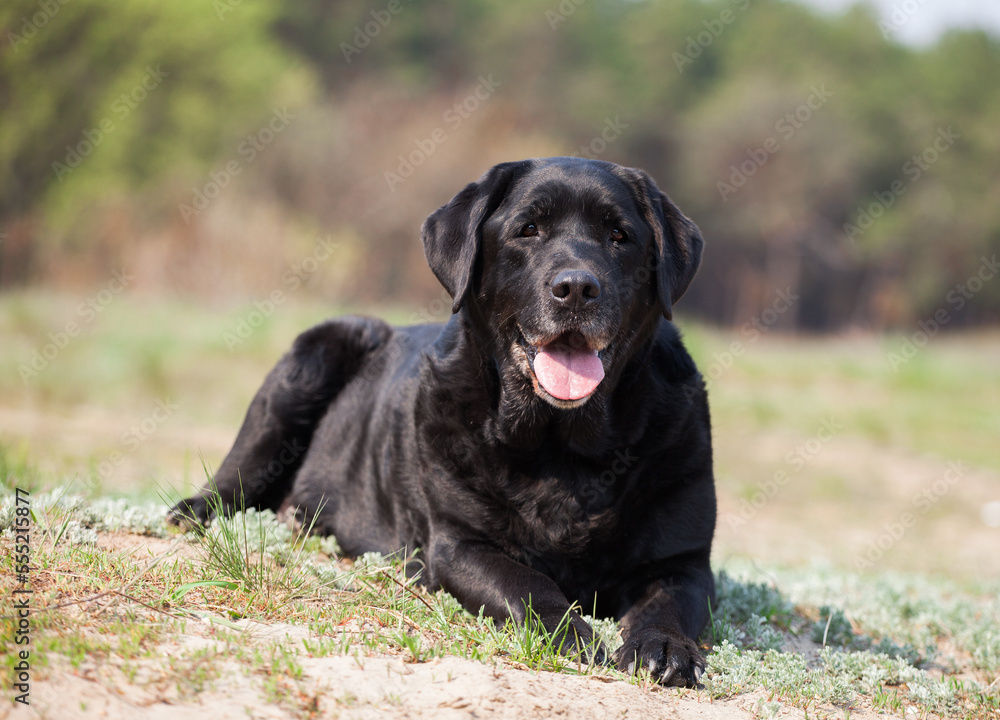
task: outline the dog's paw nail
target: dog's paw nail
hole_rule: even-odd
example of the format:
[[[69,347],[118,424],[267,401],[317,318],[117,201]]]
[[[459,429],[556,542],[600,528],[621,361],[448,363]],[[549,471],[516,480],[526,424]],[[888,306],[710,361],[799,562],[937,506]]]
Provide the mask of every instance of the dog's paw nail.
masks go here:
[[[677,668],[673,665],[669,665],[659,680],[659,682],[664,685],[669,685],[673,679],[677,672]]]

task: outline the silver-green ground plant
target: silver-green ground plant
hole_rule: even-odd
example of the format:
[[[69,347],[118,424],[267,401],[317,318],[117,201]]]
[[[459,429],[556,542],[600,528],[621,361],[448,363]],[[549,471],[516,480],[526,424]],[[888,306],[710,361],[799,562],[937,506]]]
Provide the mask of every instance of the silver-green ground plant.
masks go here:
[[[65,489],[32,494],[33,572],[36,594],[36,650],[44,666],[47,655],[76,667],[95,658],[115,658],[128,677],[140,677],[141,661],[190,621],[211,622],[228,644],[227,655],[243,662],[250,672],[266,672],[268,693],[276,702],[293,703],[301,658],[351,654],[390,654],[414,663],[451,655],[487,663],[501,662],[538,671],[600,674],[649,687],[649,678],[640,673],[630,678],[608,667],[559,653],[560,635],[547,633],[539,623],[501,624],[468,613],[446,592],[429,593],[405,574],[404,566],[420,559],[367,554],[354,560],[342,557],[335,540],[291,530],[271,513],[250,510],[217,520],[208,529],[183,535],[164,524],[165,504],[103,498],[88,500]],[[709,665],[700,692],[713,701],[761,690],[767,697],[759,712],[773,715],[783,703],[825,714],[866,708],[906,717],[1000,718],[1000,601],[995,583],[968,588],[947,580],[888,573],[863,576],[821,567],[765,570],[733,560],[717,575],[718,598],[701,641]],[[216,680],[211,651],[170,660],[181,695],[197,695]],[[298,644],[262,648],[241,639],[245,621],[300,626],[306,634]],[[12,579],[14,493],[7,482],[0,495],[1,568]],[[165,539],[170,548],[161,553],[102,550],[100,536],[118,533]],[[620,642],[614,622],[589,618],[605,648],[612,651]],[[13,668],[14,654],[6,653],[3,663]]]

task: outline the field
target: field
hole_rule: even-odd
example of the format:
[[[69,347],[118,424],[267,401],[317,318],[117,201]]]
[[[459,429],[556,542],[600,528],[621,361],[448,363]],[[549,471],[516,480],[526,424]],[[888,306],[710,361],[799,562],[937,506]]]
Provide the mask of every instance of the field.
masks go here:
[[[794,338],[680,322],[689,347],[710,382],[720,515],[713,561],[720,578],[721,601],[701,642],[715,647],[703,691],[665,691],[604,668],[580,668],[559,657],[536,629],[497,628],[460,610],[451,598],[415,590],[386,558],[342,559],[333,542],[292,537],[268,515],[247,514],[201,538],[169,533],[161,521],[165,503],[199,485],[228,449],[253,391],[298,331],[327,316],[352,310],[311,304],[218,306],[104,293],[85,297],[22,293],[0,297],[0,476],[4,490],[0,527],[10,528],[17,518],[15,487],[32,491],[30,711],[40,717],[155,717],[205,711],[221,717],[542,717],[757,717],[1000,717],[1000,452],[1000,334],[897,337],[853,336]],[[6,531],[0,560],[5,590],[18,588],[13,534]],[[366,311],[403,323],[415,316],[414,308],[370,308]],[[5,641],[4,665],[15,673],[18,647]],[[6,639],[16,636],[15,617],[7,615],[1,628]]]

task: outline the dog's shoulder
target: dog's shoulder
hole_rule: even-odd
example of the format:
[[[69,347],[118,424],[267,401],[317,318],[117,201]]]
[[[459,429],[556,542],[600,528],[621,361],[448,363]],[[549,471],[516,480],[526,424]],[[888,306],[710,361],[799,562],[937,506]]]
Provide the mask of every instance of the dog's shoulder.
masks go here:
[[[689,383],[698,373],[697,366],[684,344],[680,330],[671,322],[661,319],[654,339],[650,364],[662,381],[670,383]]]
[[[654,446],[665,448],[670,447],[681,438],[686,438],[681,443],[689,450],[710,446],[710,416],[706,384],[691,355],[683,343],[681,333],[675,325],[666,321],[661,321],[649,358],[651,381],[648,404],[649,411],[647,429],[652,432],[652,439],[646,438]],[[690,432],[702,438],[698,443],[690,444]]]

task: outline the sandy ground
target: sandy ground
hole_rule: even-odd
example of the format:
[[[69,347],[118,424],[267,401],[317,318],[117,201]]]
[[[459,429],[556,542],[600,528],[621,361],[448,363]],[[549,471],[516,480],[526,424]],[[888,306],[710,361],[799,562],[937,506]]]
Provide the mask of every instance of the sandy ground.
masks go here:
[[[764,692],[752,692],[725,700],[712,700],[706,691],[668,689],[654,685],[638,686],[607,676],[535,671],[517,663],[496,659],[490,665],[454,656],[413,663],[412,657],[356,654],[316,657],[304,650],[304,640],[316,646],[320,638],[302,625],[241,620],[234,622],[211,617],[187,622],[183,632],[169,632],[167,640],[139,659],[125,660],[114,654],[104,660],[86,660],[75,666],[63,655],[50,655],[43,664],[36,662],[27,706],[0,702],[0,718],[143,720],[177,720],[183,718],[268,719],[341,718],[345,720],[376,718],[446,720],[466,718],[592,720],[616,718],[690,718],[694,720],[747,720],[759,718],[844,718],[846,710],[830,706],[803,708],[770,705]],[[152,538],[125,533],[101,534],[97,544],[106,552],[193,556],[193,548],[176,538]],[[261,658],[275,658],[274,648],[288,648],[301,670],[301,676],[267,662],[249,662],[246,655],[259,648]],[[129,611],[150,622],[162,621],[163,616],[134,604]],[[80,605],[57,610],[79,618],[83,633],[87,616]],[[873,720],[880,716],[852,708],[850,719]],[[245,652],[242,660],[236,657],[237,646]]]
[[[409,664],[396,657],[302,657],[303,675],[294,680],[284,676],[270,682],[267,672],[249,670],[233,661],[213,662],[213,678],[199,694],[179,687],[163,670],[163,663],[148,659],[131,668],[129,678],[118,665],[85,663],[77,670],[56,659],[49,677],[32,683],[30,707],[5,708],[7,715],[19,718],[150,720],[203,717],[225,719],[268,719],[334,717],[345,719],[394,718],[445,720],[471,718],[550,718],[592,720],[616,718],[689,718],[697,720],[740,720],[762,717],[793,718],[845,717],[841,708],[811,709],[807,717],[802,709],[783,707],[773,716],[760,707],[767,699],[758,692],[723,701],[710,701],[704,692],[639,687],[605,677],[588,677],[533,671],[502,664],[491,666],[455,657]],[[159,648],[165,660],[193,648],[210,648],[214,642],[196,629]],[[306,632],[297,626],[254,626],[245,628],[266,643],[282,635],[299,642]],[[877,715],[851,710],[851,719],[873,720]]]
[[[397,657],[298,657],[304,672],[298,680],[257,670],[211,653],[211,677],[197,691],[176,685],[177,673],[166,672],[172,658],[189,657],[191,648],[212,649],[217,642],[210,627],[191,622],[186,635],[174,636],[149,658],[124,667],[113,662],[72,667],[66,659],[50,658],[50,667],[32,680],[30,708],[0,702],[0,717],[133,720],[148,718],[435,718],[684,718],[730,720],[771,717],[761,693],[749,693],[726,701],[711,701],[705,693],[638,687],[608,678],[535,672],[509,664],[486,665],[455,657],[414,664]],[[725,522],[726,513],[738,513],[745,495],[728,474],[765,478],[774,472],[774,458],[799,439],[775,433],[758,433],[745,437],[732,436],[718,448],[720,519],[713,562],[720,568],[730,556],[767,558],[768,563],[799,563],[822,557],[846,569],[888,522],[910,506],[913,495],[937,481],[947,469],[947,461],[880,447],[852,437],[834,438],[793,483],[768,499],[746,526],[733,527]],[[886,556],[878,569],[945,571],[958,578],[1000,572],[1000,556],[995,551],[1000,529],[985,526],[978,517],[983,502],[997,498],[998,477],[992,472],[972,467]],[[106,411],[93,409],[57,417],[0,407],[0,431],[30,439],[36,452],[57,437],[63,458],[77,448],[82,459],[96,447],[116,448],[119,423]],[[126,478],[146,477],[179,488],[201,470],[162,477],[162,467],[176,467],[178,455],[186,452],[191,465],[200,464],[194,446],[209,456],[223,454],[231,441],[232,429],[166,428],[118,466],[104,489],[123,489]],[[301,649],[303,628],[255,625],[244,630],[269,645],[286,635]],[[843,708],[780,708],[777,718],[844,718]],[[817,497],[817,490],[828,477],[845,478],[841,496]],[[870,720],[880,716],[851,709],[852,720]]]

